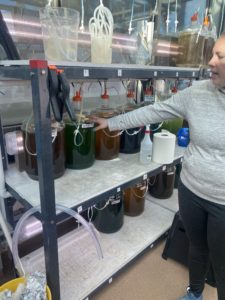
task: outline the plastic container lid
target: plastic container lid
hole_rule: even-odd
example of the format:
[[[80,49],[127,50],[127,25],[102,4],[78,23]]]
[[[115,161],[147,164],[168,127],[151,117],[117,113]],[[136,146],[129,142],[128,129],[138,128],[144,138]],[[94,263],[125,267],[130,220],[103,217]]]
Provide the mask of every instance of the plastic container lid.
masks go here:
[[[132,90],[128,90],[127,97],[128,98],[134,98],[134,91]]]
[[[147,87],[144,93],[147,95],[153,95],[153,88],[152,87],[148,87],[148,89]]]
[[[76,93],[73,97],[73,99],[72,97],[73,101],[77,102],[81,102],[82,100],[82,98],[80,94],[80,91],[76,91]]]
[[[193,14],[191,18],[191,21],[194,22],[198,20],[198,12],[197,12]]]
[[[104,93],[104,94],[101,95],[101,98],[105,100],[108,100],[109,98],[109,96],[106,89]]]
[[[177,87],[175,86],[173,86],[171,90],[172,93],[177,93]]]
[[[209,26],[209,20],[208,16],[205,16],[203,23],[204,24],[202,25]]]
[[[190,140],[189,135],[189,128],[180,128],[177,134],[178,140],[178,145],[183,147],[187,147],[189,143]]]
[[[177,134],[178,136],[182,136],[180,135],[185,136],[189,136],[189,128],[180,128]]]
[[[151,132],[150,126],[148,125],[146,125],[145,133],[148,134],[152,133]]]

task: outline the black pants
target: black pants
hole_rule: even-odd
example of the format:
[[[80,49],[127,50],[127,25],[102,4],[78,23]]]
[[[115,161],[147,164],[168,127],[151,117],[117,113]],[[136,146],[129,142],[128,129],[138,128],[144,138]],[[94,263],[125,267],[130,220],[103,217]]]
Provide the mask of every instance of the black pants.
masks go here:
[[[209,265],[209,261],[211,261],[214,270],[218,296],[218,300],[225,300],[225,205],[216,204],[201,198],[197,196],[184,186],[184,184],[180,181],[178,188],[179,208],[184,227],[190,242],[189,255],[189,280],[190,287],[194,294],[197,296],[201,294],[204,288],[205,280]]]

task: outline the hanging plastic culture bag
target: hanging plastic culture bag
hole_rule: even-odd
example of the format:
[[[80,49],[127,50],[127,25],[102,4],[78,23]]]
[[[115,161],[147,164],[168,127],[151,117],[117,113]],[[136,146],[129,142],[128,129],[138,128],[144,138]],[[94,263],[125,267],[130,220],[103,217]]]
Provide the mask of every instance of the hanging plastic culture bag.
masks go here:
[[[112,46],[113,24],[113,17],[110,10],[104,6],[102,0],[100,0],[100,5],[95,9],[93,17],[89,21],[89,30],[91,37],[91,62],[94,63],[110,64],[112,61]]]

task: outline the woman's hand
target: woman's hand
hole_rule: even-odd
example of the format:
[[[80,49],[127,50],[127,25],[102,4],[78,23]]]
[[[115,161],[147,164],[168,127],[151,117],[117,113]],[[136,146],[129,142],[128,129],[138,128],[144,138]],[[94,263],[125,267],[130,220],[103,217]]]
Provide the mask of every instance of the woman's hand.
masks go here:
[[[92,120],[93,122],[99,124],[97,125],[99,126],[95,127],[95,131],[97,131],[101,129],[104,129],[108,127],[108,124],[107,119],[103,118],[96,117],[92,117]]]

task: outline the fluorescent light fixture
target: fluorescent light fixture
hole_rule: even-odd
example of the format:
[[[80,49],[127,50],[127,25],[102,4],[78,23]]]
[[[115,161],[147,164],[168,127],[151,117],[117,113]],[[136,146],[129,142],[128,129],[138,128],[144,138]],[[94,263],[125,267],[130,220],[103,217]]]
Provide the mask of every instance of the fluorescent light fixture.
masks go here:
[[[4,20],[7,23],[11,23],[20,25],[29,26],[41,28],[41,24],[37,22],[33,22],[21,20],[13,19],[5,17]]]
[[[6,17],[5,19],[4,17],[5,22],[10,23],[21,25],[32,27],[34,27],[41,28],[41,24],[37,22],[23,21],[25,20],[11,19]],[[128,36],[117,35],[113,35],[113,37],[112,38],[116,40],[127,41],[127,42],[136,43],[136,39],[128,37]],[[85,35],[90,35],[90,33],[86,31],[87,32],[79,32],[80,34]]]
[[[13,30],[15,31],[9,31],[9,33],[13,36],[31,39],[37,39],[42,40],[46,38],[46,37],[41,34],[32,33],[28,32],[17,31]],[[135,51],[137,50],[137,47],[135,46],[126,45],[118,44],[112,44],[112,48],[125,49]],[[91,43],[92,42],[88,40],[78,39],[77,41],[75,40],[70,40],[76,42],[77,42],[80,44],[86,45],[90,45]]]
[[[174,44],[162,42],[158,42],[157,45],[157,47],[163,47],[177,49],[179,48],[179,46]]]
[[[160,49],[162,50],[158,49],[155,51],[158,53],[172,55],[177,55],[181,52],[177,51],[164,50]]]

